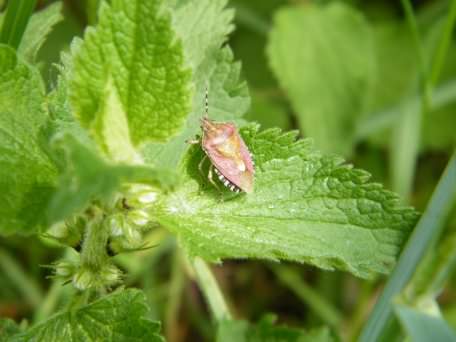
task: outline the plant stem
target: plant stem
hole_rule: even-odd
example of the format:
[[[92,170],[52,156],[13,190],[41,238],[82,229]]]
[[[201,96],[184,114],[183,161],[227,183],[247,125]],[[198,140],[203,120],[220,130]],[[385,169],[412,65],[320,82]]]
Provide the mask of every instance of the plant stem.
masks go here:
[[[16,49],[19,47],[21,41],[30,17],[31,16],[36,4],[36,0],[10,0],[7,5],[6,14],[1,28],[0,37],[0,43],[6,44],[11,46]]]
[[[199,257],[195,257],[192,263],[196,275],[196,279],[200,288],[202,291],[207,301],[212,314],[216,321],[220,321],[226,319],[231,319],[231,315],[228,308],[221,290],[212,272],[207,264],[204,260]]]
[[[104,221],[102,212],[98,212],[98,208],[94,208],[93,216],[87,224],[86,228],[86,232],[81,252],[81,264],[96,270],[101,269],[107,262],[109,258],[106,251],[106,246],[108,241],[109,235],[108,225]]]
[[[3,249],[0,249],[0,269],[2,269],[5,275],[15,284],[17,288],[23,295],[28,304],[35,308],[39,307],[42,301],[43,295],[41,290],[39,286],[33,278],[28,277],[27,273],[23,269],[21,265]]]
[[[89,25],[93,26],[97,23],[97,19],[98,11],[100,4],[101,0],[86,0],[86,10],[87,20]]]
[[[288,287],[306,304],[322,319],[322,321],[333,327],[338,327],[341,322],[341,314],[334,306],[322,297],[302,280],[299,274],[289,267],[281,265],[279,266],[272,266],[271,268],[279,280]]]
[[[357,337],[359,334],[365,319],[369,312],[371,308],[372,298],[372,294],[374,287],[374,281],[365,281],[361,283],[361,288],[356,305],[353,312],[350,316],[349,321],[344,324],[346,329],[345,334],[343,340],[347,341],[351,341],[355,342]]]
[[[435,242],[443,230],[445,221],[452,207],[456,200],[456,150],[452,156],[433,194],[426,210],[416,226],[405,247],[400,257],[398,262],[372,312],[367,323],[364,327],[360,338],[360,342],[377,341],[391,317],[392,313],[392,308],[391,303],[394,297],[403,289],[410,279],[418,264],[426,252]]]
[[[421,137],[421,132],[422,118],[429,112],[430,104],[430,95],[428,77],[424,53],[419,34],[418,27],[410,0],[401,0],[402,5],[409,28],[413,39],[416,55],[418,56],[419,74],[417,81],[416,87],[421,95],[421,100],[418,106],[406,104],[399,108],[403,113],[397,121],[393,129],[393,134],[390,143],[390,159],[392,188],[404,198],[408,199],[412,189],[416,163]]]
[[[42,302],[40,306],[37,308],[33,317],[33,322],[36,323],[40,322],[46,319],[54,310],[56,306],[63,288],[62,280],[54,278],[51,285],[47,292],[45,297]]]
[[[173,254],[171,281],[170,281],[167,307],[166,316],[165,323],[166,321],[166,330],[167,340],[172,341],[177,339],[176,333],[178,330],[178,322],[182,296],[182,292],[184,287],[184,271],[182,265],[182,256],[179,248],[176,247]]]

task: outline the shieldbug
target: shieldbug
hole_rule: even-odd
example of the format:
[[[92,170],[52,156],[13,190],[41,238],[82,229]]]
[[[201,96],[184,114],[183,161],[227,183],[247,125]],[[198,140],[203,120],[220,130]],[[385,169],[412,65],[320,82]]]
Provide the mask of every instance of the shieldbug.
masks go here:
[[[200,140],[193,140],[188,143],[201,144],[203,150],[205,154],[199,165],[200,173],[204,162],[208,158],[211,163],[208,174],[209,181],[217,188],[219,188],[213,179],[213,172],[215,172],[223,185],[232,191],[238,193],[242,191],[249,193],[253,192],[254,184],[254,164],[252,156],[237,129],[234,123],[226,122],[216,122],[208,118],[208,91],[206,87],[205,100],[205,114],[201,121],[202,136]]]

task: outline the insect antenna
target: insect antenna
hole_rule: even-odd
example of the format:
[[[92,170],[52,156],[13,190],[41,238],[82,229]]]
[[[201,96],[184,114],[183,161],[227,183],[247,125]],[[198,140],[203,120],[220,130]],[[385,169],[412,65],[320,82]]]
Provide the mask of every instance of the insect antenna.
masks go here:
[[[205,112],[204,117],[207,118],[208,118],[209,107],[208,92],[208,86],[206,83],[205,94]]]

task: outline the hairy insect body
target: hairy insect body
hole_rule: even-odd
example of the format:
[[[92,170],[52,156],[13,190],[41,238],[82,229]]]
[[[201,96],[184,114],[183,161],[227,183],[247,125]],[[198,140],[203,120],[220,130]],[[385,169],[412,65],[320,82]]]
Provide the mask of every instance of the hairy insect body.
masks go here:
[[[214,122],[206,117],[202,119],[202,128],[203,132],[202,141],[202,147],[208,157],[215,168],[215,172],[222,183],[232,191],[237,192],[244,191],[249,194],[253,191],[254,183],[254,163],[251,155],[246,145],[237,131],[236,127],[233,123],[219,122]]]

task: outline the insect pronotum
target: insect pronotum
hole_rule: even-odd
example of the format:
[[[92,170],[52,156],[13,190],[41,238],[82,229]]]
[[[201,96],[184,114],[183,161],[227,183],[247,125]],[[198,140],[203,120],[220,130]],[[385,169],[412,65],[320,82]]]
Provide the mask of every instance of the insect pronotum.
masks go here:
[[[213,172],[215,172],[222,184],[232,191],[238,193],[242,191],[249,193],[253,192],[254,186],[254,164],[252,156],[243,140],[239,134],[234,123],[226,122],[216,122],[209,119],[208,114],[209,110],[208,95],[208,90],[206,87],[205,100],[205,114],[201,120],[202,136],[201,141],[196,140],[190,142],[195,143],[201,143],[202,148],[206,155],[202,160],[199,167],[200,171],[206,158],[208,157],[211,163],[208,175],[209,181],[218,188],[213,179]]]

